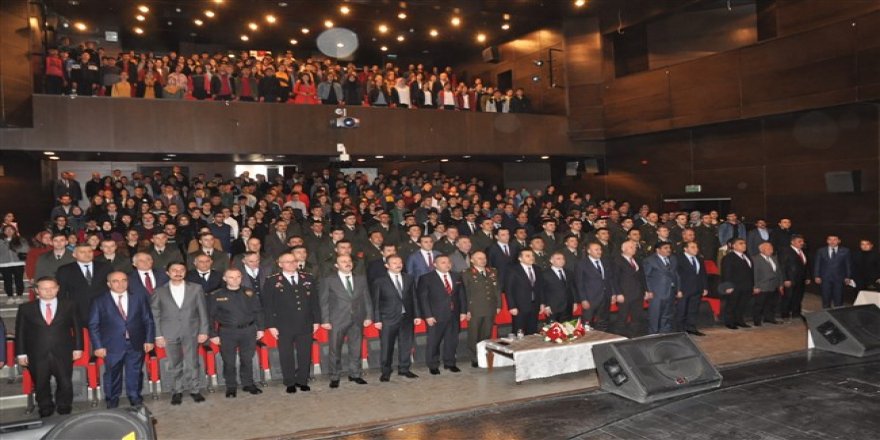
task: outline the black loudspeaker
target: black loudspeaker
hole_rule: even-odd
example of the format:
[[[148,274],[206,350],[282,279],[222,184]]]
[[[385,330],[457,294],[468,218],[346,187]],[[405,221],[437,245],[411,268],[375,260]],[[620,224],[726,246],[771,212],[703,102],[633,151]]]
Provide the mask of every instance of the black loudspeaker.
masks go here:
[[[641,403],[646,403],[715,388],[721,386],[722,376],[693,341],[684,332],[674,334],[654,335],[634,339],[595,345],[592,350],[601,389]]]
[[[824,310],[804,315],[816,348],[852,356],[863,357],[880,354],[880,308],[873,304]]]
[[[482,52],[482,57],[484,62],[491,63],[496,63],[500,62],[500,56],[499,51],[497,46],[492,46],[485,48]]]
[[[861,173],[860,169],[855,171],[843,171],[825,172],[826,190],[830,193],[861,193]]]
[[[129,407],[125,408],[89,411],[72,415],[56,416],[34,420],[0,425],[0,433],[4,440],[31,440],[36,439],[49,440],[72,439],[115,439],[138,440],[155,440],[156,436],[151,413],[144,406],[137,409]]]

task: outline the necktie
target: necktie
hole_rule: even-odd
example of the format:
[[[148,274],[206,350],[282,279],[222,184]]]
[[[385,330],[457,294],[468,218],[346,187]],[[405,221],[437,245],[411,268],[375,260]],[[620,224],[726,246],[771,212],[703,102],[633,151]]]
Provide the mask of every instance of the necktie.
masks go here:
[[[502,246],[505,256],[509,256],[510,255],[509,252],[507,245],[504,245]]]
[[[604,272],[600,263],[599,260],[596,260],[595,262],[595,266],[598,271],[599,271],[602,278],[603,280],[604,278]]]
[[[483,270],[479,270],[479,273],[481,277],[485,277],[485,272]]]
[[[62,257],[62,255],[57,255],[56,253],[56,260],[60,260]]]
[[[201,276],[206,283],[208,282],[209,274],[210,273],[202,273]]]
[[[289,281],[291,285],[296,286],[297,284],[295,275],[291,275],[289,278]]]
[[[747,264],[751,269],[752,265],[748,258],[747,259],[745,255],[740,255],[740,256]]]
[[[122,304],[122,295],[118,295],[117,298],[117,304],[118,310],[120,314],[124,320],[127,320],[127,315]]]
[[[92,273],[90,269],[90,265],[86,265],[85,268],[85,277],[88,284],[91,285],[92,281]]]
[[[349,295],[353,297],[354,295],[353,287],[352,283],[351,276],[346,276],[346,290],[348,291]]]
[[[665,266],[669,266],[669,262],[667,258],[663,256],[662,261],[664,265]]]
[[[695,258],[691,256],[692,257],[689,257],[691,264],[695,271],[695,272],[699,273],[699,269]]]
[[[636,264],[634,260],[630,258],[627,259],[630,265],[633,269],[637,271],[638,269]]]
[[[47,325],[51,325],[53,319],[52,308],[51,310],[51,305],[50,303],[46,303],[45,320]]]
[[[558,269],[557,272],[557,274],[560,280],[564,282],[566,281],[566,278],[563,270],[562,269]]]
[[[806,261],[805,257],[803,253],[800,249],[797,249],[798,256],[799,256],[802,262],[802,264],[806,265]]]
[[[400,275],[399,274],[394,276],[395,286],[399,294],[402,296],[403,287],[400,279]]]
[[[452,295],[453,290],[451,284],[449,280],[448,274],[444,274],[443,276],[445,289],[448,295]]]
[[[832,248],[831,255],[831,259],[833,259],[835,258],[837,254],[837,250],[836,248]]]
[[[534,286],[535,280],[533,269],[530,265],[527,269],[528,275],[529,280],[531,285]]]
[[[151,294],[153,293],[154,287],[152,280],[150,276],[149,272],[145,272],[144,275],[144,281],[145,287],[148,293]]]
[[[431,267],[433,266],[433,257],[432,252],[428,252],[426,253],[428,266]]]

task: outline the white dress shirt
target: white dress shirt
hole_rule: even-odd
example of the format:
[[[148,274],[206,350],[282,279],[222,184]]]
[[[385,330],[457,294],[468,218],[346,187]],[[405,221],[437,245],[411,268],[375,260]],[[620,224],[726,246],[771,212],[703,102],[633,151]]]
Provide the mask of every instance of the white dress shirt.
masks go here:
[[[183,306],[182,305],[184,300],[185,292],[185,282],[183,282],[176,286],[174,283],[169,283],[169,287],[172,297],[179,308]]]

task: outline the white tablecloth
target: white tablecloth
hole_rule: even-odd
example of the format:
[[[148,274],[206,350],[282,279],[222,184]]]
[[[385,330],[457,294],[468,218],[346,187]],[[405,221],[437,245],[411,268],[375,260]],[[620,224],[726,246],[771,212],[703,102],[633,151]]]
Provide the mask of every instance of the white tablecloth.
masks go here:
[[[863,290],[859,292],[859,293],[854,303],[856,305],[874,304],[880,307],[880,292],[874,291]]]
[[[572,342],[560,344],[545,341],[541,335],[531,335],[519,340],[515,340],[504,346],[500,340],[490,340],[481,342],[478,346],[478,358],[481,366],[486,364],[485,350],[490,350],[494,353],[493,366],[499,366],[514,365],[516,382],[559,375],[587,370],[595,368],[592,350],[593,345],[626,339],[625,337],[594,330]]]

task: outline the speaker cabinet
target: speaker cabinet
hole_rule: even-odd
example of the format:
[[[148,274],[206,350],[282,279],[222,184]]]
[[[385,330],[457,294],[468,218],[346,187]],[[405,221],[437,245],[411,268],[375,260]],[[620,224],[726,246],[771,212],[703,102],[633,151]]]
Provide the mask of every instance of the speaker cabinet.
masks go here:
[[[695,343],[684,332],[674,334],[655,335],[622,341],[595,345],[592,349],[601,389],[641,403],[646,403],[705,390],[717,388],[721,385],[722,377]]]
[[[864,357],[880,354],[880,308],[873,304],[824,310],[804,315],[816,348],[822,350],[834,352],[857,357]]]
[[[67,439],[113,439],[156,440],[152,414],[143,406],[137,409],[131,407],[90,411],[68,415],[59,415],[34,420],[34,419],[0,425],[0,438],[7,440],[30,440],[39,439],[44,440]]]
[[[500,57],[499,50],[497,46],[492,46],[485,48],[482,52],[482,57],[484,62],[491,63],[496,63],[500,62]]]

